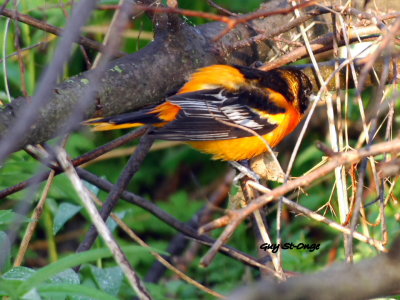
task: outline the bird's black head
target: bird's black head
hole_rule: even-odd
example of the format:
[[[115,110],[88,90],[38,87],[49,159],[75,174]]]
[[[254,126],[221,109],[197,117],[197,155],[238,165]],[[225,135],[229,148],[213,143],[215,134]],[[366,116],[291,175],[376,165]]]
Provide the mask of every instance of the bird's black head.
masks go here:
[[[298,75],[297,76],[299,83],[299,88],[297,92],[298,98],[298,104],[300,112],[303,113],[306,111],[310,103],[310,97],[312,93],[313,87],[313,86],[310,80],[307,75],[306,75],[301,71],[297,70]]]

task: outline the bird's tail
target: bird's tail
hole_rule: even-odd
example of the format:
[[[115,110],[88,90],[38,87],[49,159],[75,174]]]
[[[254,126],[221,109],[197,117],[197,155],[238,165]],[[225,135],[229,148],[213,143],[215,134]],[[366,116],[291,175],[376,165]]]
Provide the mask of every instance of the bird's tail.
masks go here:
[[[95,118],[85,121],[84,124],[85,125],[93,126],[91,131],[105,131],[112,130],[129,128],[138,127],[148,124],[155,124],[163,122],[157,115],[158,114],[152,113],[154,107],[152,108],[148,108],[133,112],[129,112],[124,114],[109,117],[101,118]]]
[[[102,118],[96,118],[85,121],[83,125],[88,125],[93,126],[92,129],[94,131],[103,131],[129,128],[138,127],[149,124],[153,125],[157,127],[161,127],[165,125],[169,122],[174,120],[180,112],[180,107],[168,101],[167,101],[159,105],[146,108],[142,109],[138,111],[125,113],[120,115]]]

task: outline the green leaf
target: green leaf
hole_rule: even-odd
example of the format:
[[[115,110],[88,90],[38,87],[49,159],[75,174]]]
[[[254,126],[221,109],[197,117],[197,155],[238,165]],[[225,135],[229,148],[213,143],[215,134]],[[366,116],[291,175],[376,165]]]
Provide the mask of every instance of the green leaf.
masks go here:
[[[63,225],[79,212],[82,208],[81,206],[75,205],[68,203],[64,202],[59,206],[55,214],[54,220],[53,233],[55,236],[59,230],[63,227]]]
[[[298,154],[296,160],[295,165],[298,167],[302,166],[302,165],[310,162],[312,163],[316,162],[321,159],[323,155],[322,152],[315,147],[308,147]]]
[[[3,274],[2,278],[8,280],[13,280],[24,281],[31,277],[36,271],[30,268],[19,266],[20,267],[15,267],[10,270],[4,274]]]
[[[17,292],[17,289],[21,284],[23,282],[32,276],[36,271],[32,269],[25,267],[19,266],[21,267],[15,267],[11,269],[5,273],[3,275],[0,279],[0,296],[10,296],[14,299],[19,299]]]
[[[76,284],[80,284],[80,278],[78,274],[73,270],[72,269],[68,269],[62,272],[61,272],[50,279],[50,282],[56,284],[67,284],[71,285]]]
[[[0,225],[7,225],[11,224],[15,222],[18,217],[18,219],[19,223],[22,219],[23,222],[29,221],[27,220],[29,219],[24,216],[16,213],[11,210],[0,210]]]
[[[85,263],[112,256],[112,255],[109,249],[104,248],[102,249],[97,249],[86,251],[87,252],[73,254],[63,258],[58,261],[40,269],[23,283],[19,287],[17,291],[18,295],[22,296],[32,289],[39,286],[38,285],[51,278],[55,275],[69,268]],[[158,251],[152,248],[151,249],[139,246],[129,246],[127,247],[123,247],[123,251],[127,254],[133,254],[139,252],[153,250],[153,251]]]
[[[122,271],[119,266],[108,268],[102,269],[91,265],[91,271],[93,275],[94,280],[101,289],[106,292],[116,296],[118,293],[122,284],[123,278],[124,276]]]
[[[3,296],[9,296],[13,298],[11,299],[17,299],[16,289],[17,283],[14,281],[4,279],[0,277],[0,297]],[[1,299],[3,299],[2,297]]]
[[[23,300],[42,300],[42,299],[39,294],[37,290],[35,289],[33,289],[30,291],[21,298]]]
[[[119,299],[98,289],[82,285],[55,284],[46,284],[38,287],[37,288],[38,291],[45,296],[58,295],[69,295],[84,296],[89,297],[93,299],[104,300],[117,300]]]

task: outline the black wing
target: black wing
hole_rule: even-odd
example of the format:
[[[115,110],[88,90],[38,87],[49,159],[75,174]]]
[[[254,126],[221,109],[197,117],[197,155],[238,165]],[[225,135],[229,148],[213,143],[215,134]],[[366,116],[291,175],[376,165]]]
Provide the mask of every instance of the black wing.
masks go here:
[[[257,110],[261,110],[270,114],[277,114],[285,112],[285,109],[278,106],[269,99],[267,94],[262,94],[254,90],[241,90],[233,92],[220,88],[219,89],[205,90],[182,94],[174,95],[166,100],[178,105],[182,108],[177,118],[164,127],[154,130],[151,134],[157,138],[166,140],[189,141],[223,140],[253,136],[253,131],[262,136],[272,131],[278,125],[269,123],[267,119],[261,117]]]

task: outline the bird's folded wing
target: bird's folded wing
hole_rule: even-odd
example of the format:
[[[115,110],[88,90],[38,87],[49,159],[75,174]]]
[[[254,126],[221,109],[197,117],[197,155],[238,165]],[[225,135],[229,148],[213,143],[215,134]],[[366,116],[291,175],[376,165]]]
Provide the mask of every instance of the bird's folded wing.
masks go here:
[[[181,107],[181,110],[176,119],[165,126],[154,130],[151,134],[157,138],[166,140],[191,141],[224,140],[266,134],[278,126],[276,124],[269,123],[267,118],[261,116],[258,112],[260,108],[258,104],[250,102],[248,91],[238,91],[234,92],[219,88],[218,89],[204,90],[182,94],[174,95],[166,100]],[[273,108],[273,114],[285,112],[283,109],[277,108],[272,104],[269,105]],[[262,101],[268,101],[265,97]]]

